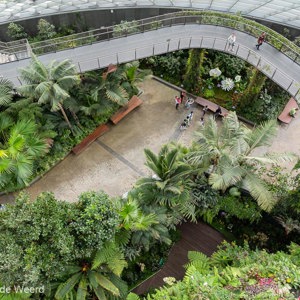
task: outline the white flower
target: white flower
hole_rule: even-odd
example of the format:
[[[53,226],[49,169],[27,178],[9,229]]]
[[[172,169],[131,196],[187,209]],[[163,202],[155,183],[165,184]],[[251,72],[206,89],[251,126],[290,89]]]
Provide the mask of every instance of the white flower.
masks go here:
[[[229,91],[233,89],[234,85],[234,83],[232,79],[230,78],[225,78],[225,79],[221,81],[221,88],[226,91]]]
[[[172,285],[176,282],[176,278],[172,277],[164,277],[163,280],[164,282],[170,285]]]
[[[235,77],[235,82],[240,82],[241,78],[241,77],[242,76],[238,75],[236,76]]]
[[[203,285],[206,286],[209,284],[206,282],[204,282]]]
[[[222,73],[219,69],[220,68],[214,68],[216,69],[211,69],[209,72],[209,74],[210,76],[215,78],[220,76]]]

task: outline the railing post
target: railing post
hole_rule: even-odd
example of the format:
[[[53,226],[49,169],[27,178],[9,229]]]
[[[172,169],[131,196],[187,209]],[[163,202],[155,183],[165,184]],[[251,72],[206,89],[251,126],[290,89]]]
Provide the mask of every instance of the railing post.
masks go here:
[[[179,37],[178,46],[178,51],[180,48],[181,39]]]
[[[170,39],[168,39],[167,42],[168,42],[167,51],[168,52],[169,52],[170,44]]]
[[[80,65],[80,62],[78,62],[78,65],[79,73],[82,73]]]
[[[137,52],[135,47],[135,60],[137,60]]]

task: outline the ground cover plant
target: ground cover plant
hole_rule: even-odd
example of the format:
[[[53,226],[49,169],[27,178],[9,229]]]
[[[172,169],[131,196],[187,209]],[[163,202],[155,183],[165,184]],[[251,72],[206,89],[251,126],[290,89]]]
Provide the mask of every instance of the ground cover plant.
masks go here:
[[[225,243],[209,258],[200,252],[190,251],[188,255],[190,261],[186,266],[186,274],[182,281],[178,281],[174,278],[170,277],[165,278],[165,286],[146,296],[140,298],[133,294],[128,295],[127,300],[150,299],[240,299],[298,299],[300,282],[299,263],[299,246],[295,244],[291,244],[289,248],[289,253],[279,252],[272,254],[259,250],[251,251],[247,245],[241,247],[234,244]]]

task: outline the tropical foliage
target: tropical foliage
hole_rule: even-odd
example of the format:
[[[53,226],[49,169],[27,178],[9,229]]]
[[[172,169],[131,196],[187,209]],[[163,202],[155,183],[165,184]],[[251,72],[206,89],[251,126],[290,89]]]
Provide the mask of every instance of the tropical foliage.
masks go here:
[[[108,196],[102,193],[94,193],[90,192],[82,194],[78,203],[68,203],[56,200],[52,193],[43,193],[32,203],[29,196],[23,194],[18,197],[15,205],[7,205],[4,211],[0,211],[0,241],[1,250],[0,259],[1,265],[0,282],[6,286],[21,285],[35,286],[46,285],[50,282],[58,280],[65,271],[65,267],[92,257],[97,249],[102,249],[106,243],[114,238],[118,222],[118,214]]]
[[[99,299],[112,299],[111,296],[120,297],[119,299],[124,299],[127,293],[127,284],[121,280],[120,276],[124,268],[127,265],[123,255],[114,243],[107,242],[100,250],[99,249],[90,260],[81,261],[79,266],[67,266],[63,277],[68,278],[65,282],[61,283],[56,290],[54,298],[58,300],[62,300],[73,295],[78,299],[84,300],[93,295]]]
[[[0,119],[0,175],[1,173],[0,185],[2,188],[9,185],[12,186],[14,185],[19,187],[28,184],[34,170],[34,163],[47,152],[49,146],[44,138],[37,133],[37,126],[32,120],[21,120],[14,124],[12,119],[8,116],[2,113]]]
[[[269,145],[276,132],[276,121],[270,121],[251,130],[239,122],[235,113],[229,113],[224,120],[222,126],[219,127],[214,119],[210,118],[206,121],[205,126],[201,128],[197,132],[199,143],[194,144],[194,148],[189,154],[188,161],[196,166],[200,163],[207,165],[209,174],[209,182],[213,188],[224,192],[230,187],[235,186],[247,190],[258,203],[261,208],[268,211],[273,207],[276,201],[264,180],[262,180],[256,172],[258,164],[274,163],[280,161],[292,159],[289,155],[274,155],[269,154],[264,157],[254,156],[252,153],[257,147]]]
[[[300,267],[299,255],[300,247],[294,243],[290,247],[290,253],[277,252],[271,255],[265,251],[251,251],[247,245],[240,247],[233,244],[232,245],[225,242],[218,251],[213,254],[210,259],[201,253],[192,251],[188,253],[189,262],[186,266],[186,274],[182,281],[176,282],[175,278],[165,278],[166,286],[148,295],[145,299],[169,299],[193,299],[196,294],[199,299],[284,299],[296,299],[298,290],[300,285]],[[126,300],[137,299],[141,299],[133,294],[129,294]]]
[[[26,83],[19,88],[19,92],[25,96],[36,101],[41,105],[50,105],[52,111],[60,110],[66,122],[72,131],[72,127],[67,115],[63,107],[63,102],[70,97],[69,92],[72,87],[80,83],[80,79],[79,75],[76,75],[77,71],[74,65],[69,60],[65,60],[60,62],[56,61],[52,61],[47,67],[35,56],[32,56],[32,61],[29,68],[24,68],[20,70],[22,80]]]

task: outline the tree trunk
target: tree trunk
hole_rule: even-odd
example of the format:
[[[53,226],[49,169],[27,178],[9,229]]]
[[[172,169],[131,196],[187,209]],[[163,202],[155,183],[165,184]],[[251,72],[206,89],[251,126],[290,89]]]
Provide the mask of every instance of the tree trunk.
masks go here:
[[[73,130],[72,127],[72,126],[64,110],[64,109],[60,103],[59,102],[58,106],[60,109],[62,114],[70,129],[73,135],[75,135]]]
[[[82,127],[77,116],[74,112],[75,111],[69,110],[71,113],[78,126],[81,128]]]

